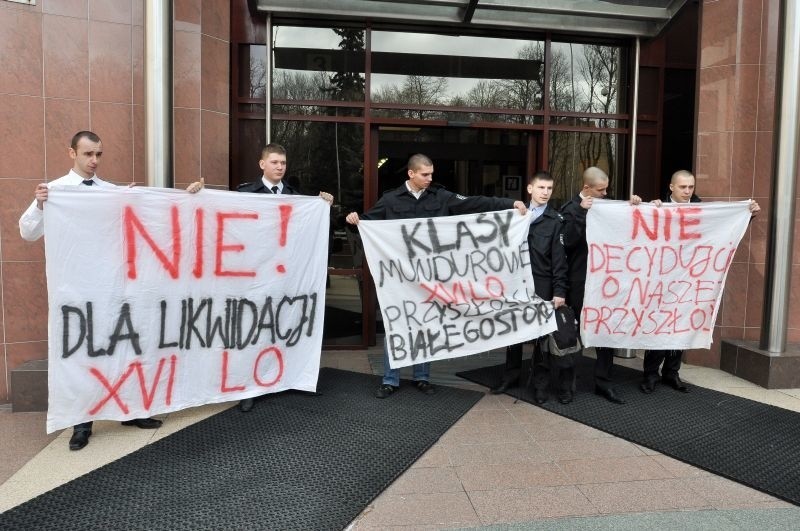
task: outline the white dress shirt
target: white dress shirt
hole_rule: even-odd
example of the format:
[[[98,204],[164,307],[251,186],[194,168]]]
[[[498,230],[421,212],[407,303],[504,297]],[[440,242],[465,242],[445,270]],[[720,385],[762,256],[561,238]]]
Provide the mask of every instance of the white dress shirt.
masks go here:
[[[411,186],[409,185],[408,181],[405,182],[406,186],[409,192],[410,193],[417,199],[419,199],[421,195],[425,190],[423,189],[416,191],[412,190]]]
[[[283,192],[283,184],[282,180],[275,184],[270,183],[266,178],[262,176],[262,182],[267,189],[271,191],[274,186],[278,186],[278,190],[277,194],[282,194]]]
[[[35,241],[42,237],[44,233],[44,228],[43,209],[38,209],[36,198],[23,214],[19,221],[20,233],[23,239],[30,241]],[[68,174],[48,183],[48,187],[55,185],[77,186],[83,182],[84,178],[77,174],[73,169]],[[91,180],[93,180],[95,185],[102,187],[116,187],[116,185],[107,182],[94,175]]]

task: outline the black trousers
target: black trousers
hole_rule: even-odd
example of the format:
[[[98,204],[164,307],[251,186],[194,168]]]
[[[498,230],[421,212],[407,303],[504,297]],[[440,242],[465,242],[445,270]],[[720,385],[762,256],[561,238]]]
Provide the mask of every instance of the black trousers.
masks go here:
[[[659,368],[663,361],[663,367],[661,367],[661,377],[666,378],[673,378],[677,376],[681,366],[681,362],[683,351],[679,350],[649,350],[645,352],[643,367],[643,377],[646,382],[656,382],[659,378]]]
[[[595,347],[596,356],[596,360],[594,368],[594,382],[596,387],[604,391],[614,387],[611,375],[613,367],[614,349],[606,347]],[[579,322],[582,314],[583,294],[582,289],[578,297],[572,301],[572,307]]]
[[[555,356],[543,351],[541,342],[544,339],[538,339],[534,341],[533,366],[533,384],[535,389],[548,389],[550,381],[551,369],[558,369],[558,391],[571,391],[575,373],[573,355]],[[522,352],[523,344],[518,344],[507,347],[506,354],[506,362],[504,372],[503,381],[510,381],[518,380],[522,372]]]
[[[596,360],[594,368],[594,378],[596,387],[606,390],[613,388],[613,382],[611,376],[613,367],[614,349],[605,347],[595,347],[596,355]]]

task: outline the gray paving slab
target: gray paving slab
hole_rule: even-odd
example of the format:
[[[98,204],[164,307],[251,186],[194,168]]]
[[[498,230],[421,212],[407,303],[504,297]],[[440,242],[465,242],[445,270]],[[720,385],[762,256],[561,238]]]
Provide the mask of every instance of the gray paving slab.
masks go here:
[[[660,531],[685,530],[739,531],[744,530],[774,531],[795,530],[800,528],[800,507],[789,508],[687,511],[654,512],[594,517],[579,517],[550,519],[479,527],[459,528],[463,531],[514,531],[518,530],[533,531],[637,531],[655,529]]]

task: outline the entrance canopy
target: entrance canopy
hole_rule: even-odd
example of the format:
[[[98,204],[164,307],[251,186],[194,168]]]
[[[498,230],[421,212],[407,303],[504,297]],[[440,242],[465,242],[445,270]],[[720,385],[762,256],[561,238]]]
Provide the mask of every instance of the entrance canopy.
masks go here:
[[[403,0],[305,0],[301,2],[294,0],[256,0],[257,11],[295,18],[332,18],[376,21],[420,25],[430,25],[483,29],[519,29],[613,36],[642,37],[655,37],[686,2],[686,0],[536,0]]]

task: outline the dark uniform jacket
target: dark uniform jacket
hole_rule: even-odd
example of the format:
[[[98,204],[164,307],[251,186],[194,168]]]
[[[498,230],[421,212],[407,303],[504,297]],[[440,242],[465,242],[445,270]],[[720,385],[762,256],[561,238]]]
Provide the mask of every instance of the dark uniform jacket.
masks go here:
[[[265,186],[262,179],[258,179],[257,181],[240,184],[237,188],[237,192],[259,193],[272,194],[273,192]],[[283,183],[283,189],[281,193],[287,195],[300,195],[300,192],[284,181]]]
[[[563,205],[560,211],[564,219],[563,240],[568,262],[569,295],[567,299],[567,304],[572,307],[576,314],[579,316],[583,303],[586,275],[588,248],[586,238],[586,220],[587,210],[580,206],[582,197],[578,194],[568,202]]]
[[[563,217],[556,211],[548,205],[545,210],[530,226],[528,237],[528,243],[535,290],[538,295],[546,300],[552,300],[554,296],[566,298],[568,290],[568,268],[565,250],[562,241]]]
[[[369,211],[361,215],[361,219],[372,220],[388,220],[439,217],[448,215],[486,212],[513,208],[514,199],[477,196],[465,197],[447,190],[440,185],[432,184],[417,199],[409,192],[405,183],[400,187],[387,191]]]

